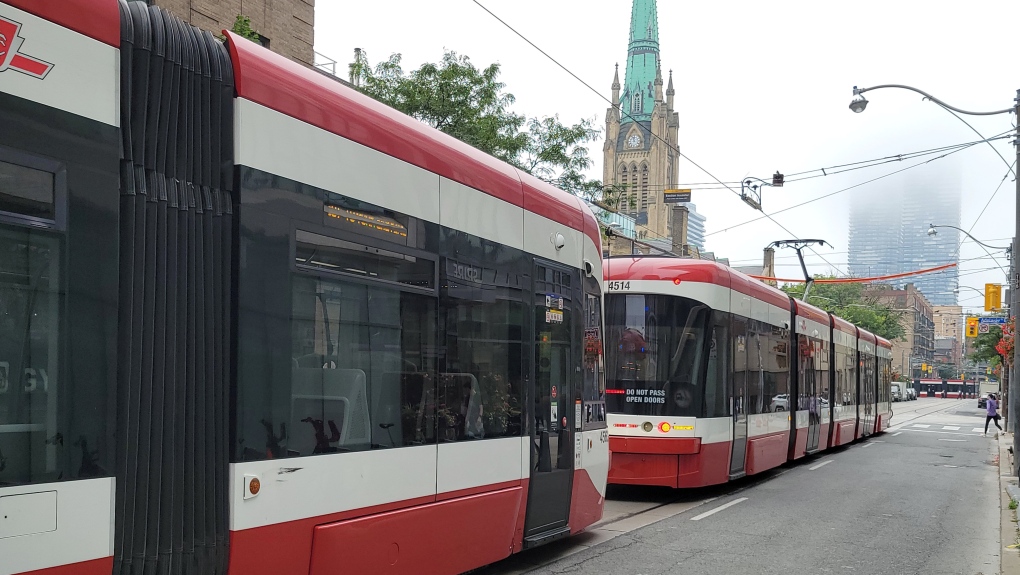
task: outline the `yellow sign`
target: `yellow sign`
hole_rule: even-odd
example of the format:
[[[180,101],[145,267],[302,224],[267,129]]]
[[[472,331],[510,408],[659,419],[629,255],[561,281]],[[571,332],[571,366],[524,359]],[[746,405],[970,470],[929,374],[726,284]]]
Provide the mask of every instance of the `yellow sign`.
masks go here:
[[[978,333],[979,325],[979,318],[970,316],[966,320],[966,337],[972,338],[977,337]]]
[[[985,284],[985,311],[998,311],[1002,308],[1001,284]]]

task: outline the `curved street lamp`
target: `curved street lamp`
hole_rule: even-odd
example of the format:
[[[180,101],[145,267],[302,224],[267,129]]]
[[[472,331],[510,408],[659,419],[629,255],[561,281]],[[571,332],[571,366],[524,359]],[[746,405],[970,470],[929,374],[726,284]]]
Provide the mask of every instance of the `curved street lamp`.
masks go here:
[[[926,234],[930,237],[935,237],[937,233],[937,228],[951,228],[959,231],[976,243],[981,246],[986,253],[996,264],[1009,280],[1009,274],[999,263],[989,250],[990,249],[1006,250],[1007,254],[1007,258],[1011,256],[1012,247],[999,247],[986,244],[978,240],[966,231],[958,227],[949,225],[940,225],[930,224]]]
[[[1016,164],[1020,169],[1020,88],[1016,92],[1013,107],[987,112],[974,112],[953,107],[923,91],[910,86],[895,84],[886,84],[860,89],[855,86],[853,92],[854,98],[849,108],[856,113],[863,112],[868,102],[862,94],[868,91],[884,88],[897,88],[916,92],[954,114],[984,116],[1015,113],[1017,136],[1013,142],[1016,152]],[[1016,375],[1020,370],[1015,370],[1014,377],[1010,378],[1009,409],[1007,425],[1020,425],[1020,411],[1016,408],[1020,399],[1020,386],[1016,385]],[[1014,243],[1020,238],[1020,178],[1016,178],[1016,207]],[[1013,301],[1017,301],[1016,296],[1020,283],[1017,276],[1007,278]],[[1014,347],[1013,366],[1020,366],[1020,345]],[[1015,433],[1013,450],[1020,453],[1020,433]],[[1016,462],[1011,470],[1014,476],[1020,471],[1020,462]],[[1016,313],[1015,305],[1009,305],[1011,312]],[[1005,164],[1010,164],[999,154]]]

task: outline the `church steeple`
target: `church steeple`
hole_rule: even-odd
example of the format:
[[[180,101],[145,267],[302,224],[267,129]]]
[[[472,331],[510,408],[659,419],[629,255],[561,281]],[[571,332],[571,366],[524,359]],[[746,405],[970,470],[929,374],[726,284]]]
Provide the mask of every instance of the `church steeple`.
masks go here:
[[[619,107],[620,103],[620,94],[621,86],[619,78],[619,66],[617,63],[615,67],[614,79],[611,87],[612,89],[612,103],[614,107]]]
[[[655,99],[655,83],[659,69],[659,48],[656,0],[633,0],[627,63],[623,91],[621,99],[622,103],[623,121],[650,121]]]
[[[672,111],[674,106],[674,98],[675,92],[672,75],[672,70],[670,70],[668,84],[666,92],[667,102],[667,109]]]

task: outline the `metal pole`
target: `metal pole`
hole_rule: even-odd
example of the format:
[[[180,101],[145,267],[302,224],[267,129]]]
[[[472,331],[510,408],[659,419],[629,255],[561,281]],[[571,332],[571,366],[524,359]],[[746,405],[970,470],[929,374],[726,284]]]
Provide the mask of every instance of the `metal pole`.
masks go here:
[[[1017,432],[1020,425],[1018,418],[1020,414],[1014,399],[1020,395],[1016,377],[1009,379],[1009,387],[1007,391],[1007,397],[1009,401],[1007,416],[1007,424],[1013,429],[1013,454],[1020,454],[1020,436]],[[1014,144],[1017,161],[1017,168],[1020,169],[1020,88],[1016,92],[1014,113],[1015,112],[1014,120],[1017,126],[1017,132]],[[1015,209],[1016,215],[1015,230],[1012,254],[1014,260],[1017,255],[1017,240],[1020,236],[1020,177],[1016,177],[1016,205]],[[1020,284],[1017,279],[1016,268],[1014,265],[1013,272],[1009,279],[1011,290],[1011,298],[1013,302],[1017,301],[1016,291]],[[1020,458],[1014,457],[1012,472],[1014,476],[1020,475]],[[1020,360],[1020,347],[1014,344],[1014,352],[1013,365],[1016,366]],[[1017,311],[1014,306],[1013,311]]]

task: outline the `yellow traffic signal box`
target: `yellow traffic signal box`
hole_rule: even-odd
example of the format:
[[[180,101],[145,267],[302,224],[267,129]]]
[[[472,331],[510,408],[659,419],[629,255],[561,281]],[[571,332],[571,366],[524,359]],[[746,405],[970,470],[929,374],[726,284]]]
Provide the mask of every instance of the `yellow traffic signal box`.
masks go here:
[[[1002,308],[1001,284],[985,284],[985,304],[984,309],[989,312],[998,311]]]
[[[966,337],[970,337],[972,338],[977,337],[978,333],[979,325],[979,319],[976,317],[967,317],[966,322]]]

